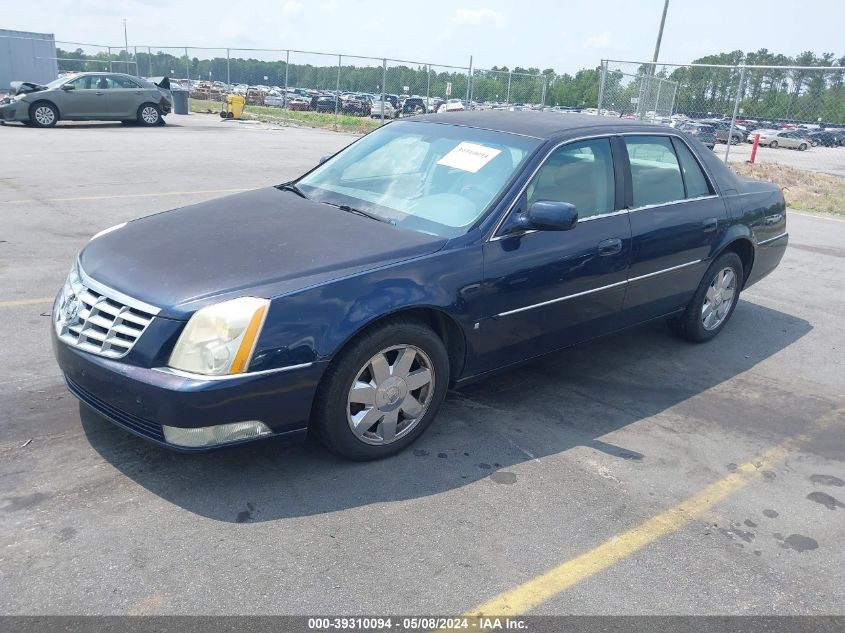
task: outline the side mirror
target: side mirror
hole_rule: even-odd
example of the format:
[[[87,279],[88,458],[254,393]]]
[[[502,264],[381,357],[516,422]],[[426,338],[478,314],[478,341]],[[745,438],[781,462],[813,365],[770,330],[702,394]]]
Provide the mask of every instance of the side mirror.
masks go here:
[[[531,204],[528,211],[516,217],[509,227],[509,232],[529,230],[550,231],[565,231],[573,229],[578,221],[578,212],[575,206],[566,202],[540,200]]]
[[[319,160],[318,165],[321,164],[322,164],[327,161],[333,156],[331,155],[323,155]]]
[[[67,83],[62,85],[61,89],[67,91],[71,90],[75,90],[75,86],[73,84]]]

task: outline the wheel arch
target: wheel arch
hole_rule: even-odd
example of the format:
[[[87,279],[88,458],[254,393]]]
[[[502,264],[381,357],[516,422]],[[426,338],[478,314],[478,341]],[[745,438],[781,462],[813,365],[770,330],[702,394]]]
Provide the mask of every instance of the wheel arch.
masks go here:
[[[450,382],[454,382],[461,374],[465,365],[467,345],[464,329],[454,317],[442,309],[427,305],[402,307],[378,316],[370,320],[357,329],[338,345],[336,351],[333,355],[332,362],[356,339],[368,332],[389,323],[404,319],[420,321],[431,328],[442,339],[449,358],[450,372]]]
[[[727,252],[735,252],[740,258],[743,265],[743,276],[742,285],[744,286],[749,278],[754,263],[755,255],[755,247],[750,237],[743,235],[736,235],[728,239],[715,251],[714,259],[719,256]]]
[[[41,103],[46,103],[50,105],[55,109],[58,114],[58,120],[62,119],[64,115],[62,110],[58,103],[48,98],[40,97],[28,105],[27,114],[37,105]]]

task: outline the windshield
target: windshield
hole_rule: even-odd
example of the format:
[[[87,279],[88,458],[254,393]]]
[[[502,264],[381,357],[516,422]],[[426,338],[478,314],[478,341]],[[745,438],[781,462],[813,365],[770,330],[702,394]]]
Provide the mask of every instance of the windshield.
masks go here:
[[[64,76],[56,79],[46,84],[46,88],[53,89],[61,85],[67,81],[74,78],[72,76]]]
[[[398,122],[379,128],[300,179],[296,184],[308,197],[317,201],[356,209],[398,226],[444,237],[461,235],[486,212],[489,206],[541,142],[537,139],[504,133],[452,125],[416,122]]]

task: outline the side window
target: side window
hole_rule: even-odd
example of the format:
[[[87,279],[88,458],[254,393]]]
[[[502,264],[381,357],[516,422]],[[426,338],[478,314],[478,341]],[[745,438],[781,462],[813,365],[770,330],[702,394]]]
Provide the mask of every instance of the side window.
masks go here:
[[[705,176],[700,166],[684,142],[674,138],[673,142],[675,146],[683,174],[684,180],[686,186],[687,198],[692,198],[710,195],[712,192]]]
[[[82,76],[74,79],[66,83],[74,86],[75,90],[81,90],[88,89],[96,87],[90,85],[91,76]]]
[[[625,139],[631,170],[634,207],[658,204],[681,200],[685,198],[681,169],[669,138],[662,136],[630,136]]]
[[[127,78],[119,76],[109,76],[108,78],[109,88],[122,89],[131,89],[139,87],[133,82]]]
[[[611,212],[615,209],[615,181],[610,141],[606,139],[596,139],[566,145],[554,151],[547,159],[527,188],[527,201],[529,206],[535,201],[546,200],[570,203],[577,207],[580,219]]]

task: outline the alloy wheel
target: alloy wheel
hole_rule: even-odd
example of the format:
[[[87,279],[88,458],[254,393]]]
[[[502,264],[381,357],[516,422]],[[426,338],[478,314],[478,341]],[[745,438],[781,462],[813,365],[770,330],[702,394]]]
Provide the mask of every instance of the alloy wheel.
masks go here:
[[[52,108],[45,105],[35,107],[34,116],[37,123],[42,126],[49,126],[53,124],[55,120],[55,114]]]
[[[431,402],[435,389],[434,365],[428,355],[419,348],[412,345],[398,345],[389,347],[377,353],[364,364],[353,381],[347,397],[347,419],[352,432],[362,442],[373,445],[385,445],[395,442],[412,431],[424,416]]]
[[[145,106],[141,112],[141,117],[145,123],[152,125],[158,122],[159,115],[157,110],[152,106]]]
[[[701,320],[705,330],[711,331],[719,327],[725,319],[731,308],[736,298],[737,282],[735,271],[729,267],[721,269],[713,278],[706,293],[702,307]]]

